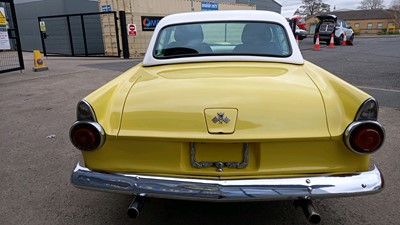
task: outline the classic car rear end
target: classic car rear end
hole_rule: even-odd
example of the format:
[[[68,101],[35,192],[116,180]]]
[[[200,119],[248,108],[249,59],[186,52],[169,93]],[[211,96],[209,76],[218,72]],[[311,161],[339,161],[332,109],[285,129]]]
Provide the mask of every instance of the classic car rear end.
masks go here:
[[[72,127],[70,133],[72,143],[82,151],[85,166],[78,164],[72,175],[72,183],[77,187],[103,191],[119,192],[138,196],[129,209],[130,216],[137,216],[145,198],[152,197],[208,201],[295,200],[301,202],[311,222],[319,222],[319,217],[313,208],[310,199],[370,194],[378,192],[384,187],[380,171],[369,161],[369,154],[379,149],[384,139],[384,130],[377,120],[378,106],[373,98],[329,73],[308,62],[304,61],[285,19],[275,13],[242,11],[222,12],[192,13],[175,15],[164,18],[158,25],[143,62],[92,93],[78,104],[77,121]]]

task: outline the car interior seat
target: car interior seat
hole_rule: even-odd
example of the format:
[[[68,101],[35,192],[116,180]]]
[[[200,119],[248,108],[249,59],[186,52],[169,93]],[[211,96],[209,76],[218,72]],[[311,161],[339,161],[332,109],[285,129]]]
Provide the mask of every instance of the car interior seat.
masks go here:
[[[245,25],[242,34],[241,38],[242,44],[237,45],[234,49],[233,52],[237,53],[250,54],[281,54],[281,52],[277,46],[272,42],[272,32],[270,26],[271,25],[259,23],[250,23]]]
[[[209,45],[203,42],[204,36],[202,28],[199,24],[186,24],[188,25],[183,25],[176,27],[174,34],[175,41],[168,44],[164,54],[166,56],[170,55],[189,54],[197,53],[200,54],[205,54],[213,52]]]

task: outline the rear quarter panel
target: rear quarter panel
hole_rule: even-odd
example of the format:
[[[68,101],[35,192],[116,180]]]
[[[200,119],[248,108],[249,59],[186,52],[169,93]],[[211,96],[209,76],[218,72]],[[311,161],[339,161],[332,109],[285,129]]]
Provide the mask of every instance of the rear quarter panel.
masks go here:
[[[359,108],[364,101],[371,97],[371,96],[325,70],[315,65],[310,62],[306,61],[304,67],[306,72],[320,90],[325,105],[328,127],[332,138],[341,139],[344,131],[347,127],[354,119]]]
[[[106,132],[107,136],[117,136],[120,126],[121,118],[126,96],[133,84],[141,76],[138,72],[141,67],[141,64],[138,65],[128,70],[117,77],[96,90],[89,95],[85,97],[85,100],[88,101],[93,108],[95,112],[96,117],[98,121]]]

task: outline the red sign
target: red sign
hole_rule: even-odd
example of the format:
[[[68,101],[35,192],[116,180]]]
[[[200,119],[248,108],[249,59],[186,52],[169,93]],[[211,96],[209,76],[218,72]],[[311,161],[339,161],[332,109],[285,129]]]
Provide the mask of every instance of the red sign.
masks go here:
[[[136,24],[128,24],[127,27],[128,35],[131,36],[136,37],[137,35],[137,29]]]

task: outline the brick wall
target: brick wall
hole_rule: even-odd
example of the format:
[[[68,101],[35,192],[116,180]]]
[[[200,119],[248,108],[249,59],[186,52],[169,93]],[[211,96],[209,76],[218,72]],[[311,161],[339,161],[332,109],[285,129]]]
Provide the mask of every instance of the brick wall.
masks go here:
[[[374,20],[346,20],[347,23],[352,26],[353,30],[361,35],[366,34],[376,34],[380,31],[384,29],[385,31],[388,27],[389,22],[390,23],[394,23],[392,24],[395,25],[394,21],[391,19],[378,19]],[[308,33],[311,34],[315,32],[309,29],[313,27],[315,28],[316,27],[312,25],[316,25],[318,23],[318,19],[316,18],[311,18],[306,21],[307,29]],[[382,23],[382,28],[378,27],[378,23]],[[369,22],[373,26],[368,26]],[[357,26],[356,24],[358,24],[358,28]]]

